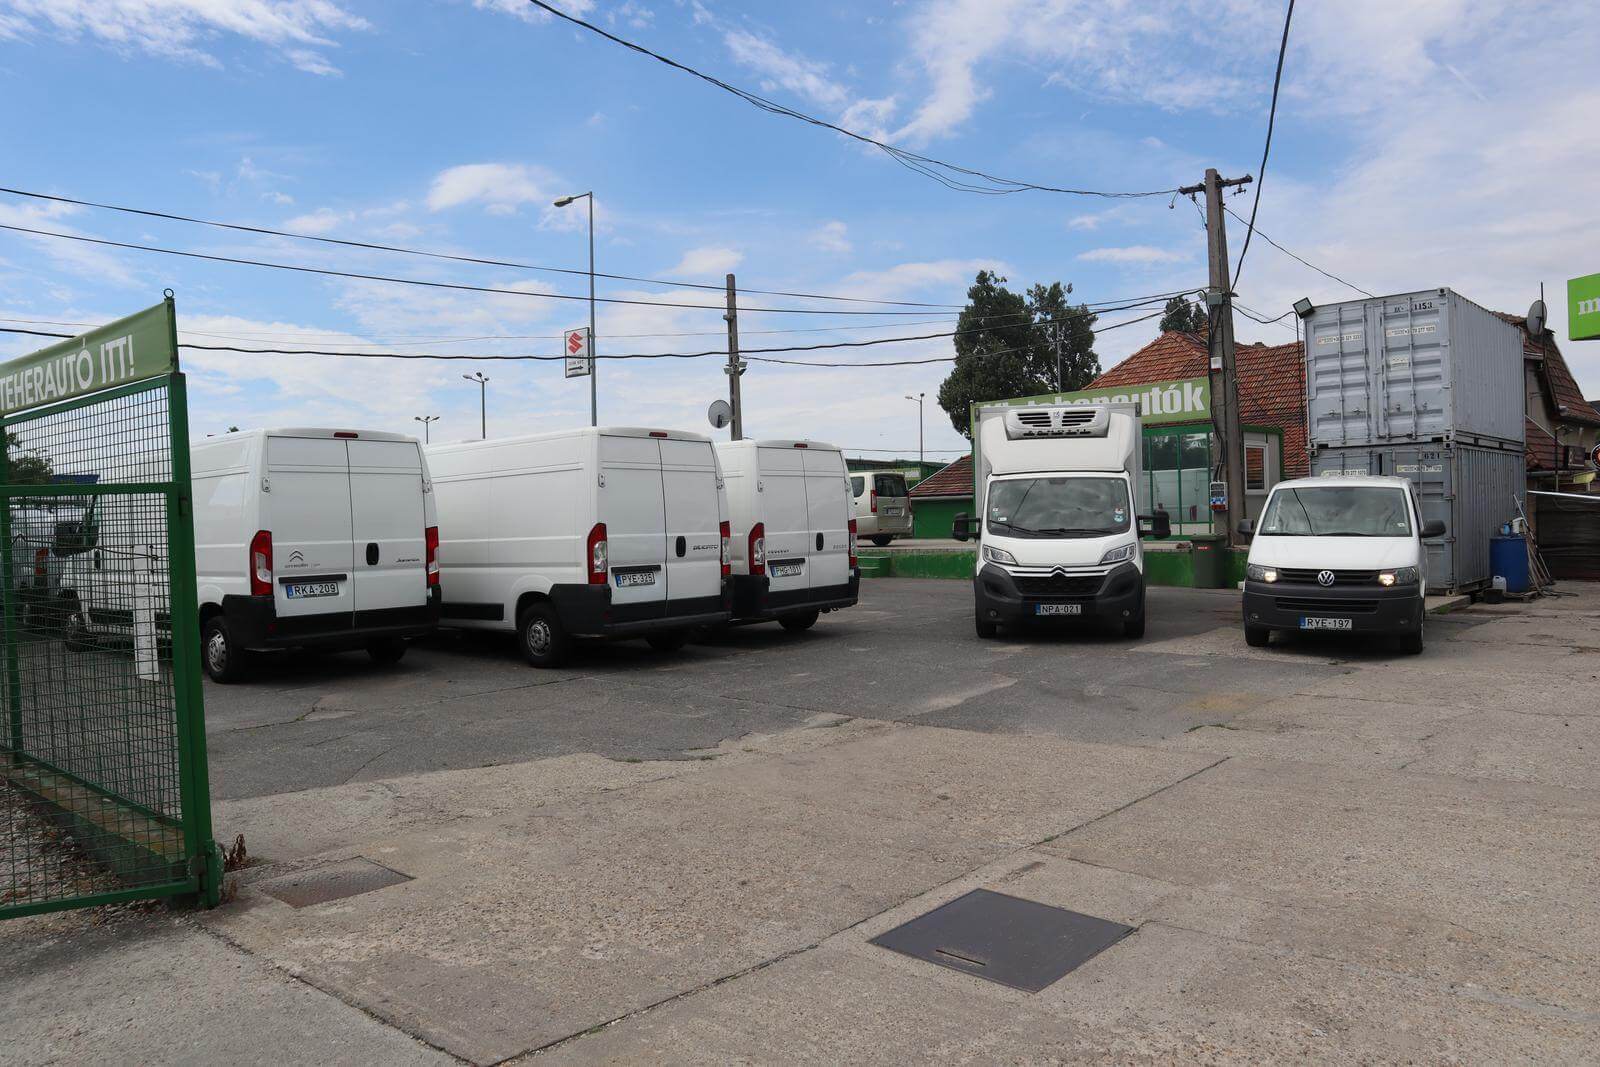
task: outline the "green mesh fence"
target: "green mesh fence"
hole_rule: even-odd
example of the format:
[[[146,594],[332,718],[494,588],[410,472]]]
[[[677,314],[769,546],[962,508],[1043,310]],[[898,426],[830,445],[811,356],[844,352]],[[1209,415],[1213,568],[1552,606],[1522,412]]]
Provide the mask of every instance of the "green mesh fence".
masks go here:
[[[5,463],[0,472],[0,593],[4,607],[3,719],[0,723],[0,916],[146,897],[189,894],[214,903],[217,893],[216,846],[212,842],[198,671],[198,645],[183,378],[176,374],[5,419]]]

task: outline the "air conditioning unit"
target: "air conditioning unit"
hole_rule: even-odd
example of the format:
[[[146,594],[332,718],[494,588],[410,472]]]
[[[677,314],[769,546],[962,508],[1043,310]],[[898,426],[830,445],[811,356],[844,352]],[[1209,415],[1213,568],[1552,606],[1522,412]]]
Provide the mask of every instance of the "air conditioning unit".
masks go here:
[[[1059,405],[1019,407],[1008,410],[1005,417],[1007,439],[1082,437],[1106,437],[1109,425],[1109,408],[1104,405]]]

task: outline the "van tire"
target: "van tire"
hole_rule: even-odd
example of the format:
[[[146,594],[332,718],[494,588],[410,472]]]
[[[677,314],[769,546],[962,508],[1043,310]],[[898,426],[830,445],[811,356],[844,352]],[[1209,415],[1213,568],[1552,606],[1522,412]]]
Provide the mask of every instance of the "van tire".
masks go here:
[[[778,620],[783,629],[792,632],[802,632],[811,628],[818,620],[820,613],[816,610],[781,616]]]
[[[871,535],[869,539],[875,546],[884,547],[890,544],[893,539],[892,535]]]
[[[560,666],[570,654],[571,639],[565,630],[553,605],[546,602],[537,602],[530,605],[519,615],[517,630],[519,646],[526,661],[532,666],[539,668],[550,668]]]
[[[1244,635],[1247,646],[1255,648],[1268,647],[1270,640],[1270,629],[1258,626],[1244,625]]]
[[[675,652],[683,648],[688,642],[690,635],[689,630],[674,630],[648,634],[645,638],[647,644],[653,649],[660,652]]]
[[[405,654],[408,646],[406,642],[399,638],[388,638],[370,643],[366,648],[368,656],[375,664],[393,664],[399,662]]]
[[[1414,632],[1402,635],[1397,642],[1400,652],[1407,655],[1420,655],[1425,649],[1425,635],[1424,626],[1420,621],[1418,627]]]
[[[1145,636],[1146,624],[1146,615],[1142,608],[1138,614],[1125,620],[1123,624],[1123,637],[1130,639],[1141,639]]]
[[[206,620],[202,627],[201,642],[201,659],[206,674],[214,681],[220,684],[231,684],[244,680],[248,674],[248,654],[233,637],[224,616],[216,615]]]
[[[75,597],[69,597],[64,609],[67,613],[63,627],[63,638],[66,648],[73,652],[91,651],[96,647],[93,637],[86,624],[86,614]]]
[[[976,636],[981,639],[992,639],[997,636],[998,626],[995,622],[975,616],[974,624]]]

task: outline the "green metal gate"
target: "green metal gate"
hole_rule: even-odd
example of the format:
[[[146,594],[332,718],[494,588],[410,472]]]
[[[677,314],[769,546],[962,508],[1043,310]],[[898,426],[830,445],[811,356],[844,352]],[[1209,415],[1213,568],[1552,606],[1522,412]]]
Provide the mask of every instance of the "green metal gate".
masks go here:
[[[0,421],[5,446],[0,461],[0,588],[4,623],[0,699],[0,917],[145,898],[183,896],[214,906],[221,892],[220,855],[212,834],[200,676],[185,382],[177,367],[174,309],[170,296],[162,305],[0,367]]]

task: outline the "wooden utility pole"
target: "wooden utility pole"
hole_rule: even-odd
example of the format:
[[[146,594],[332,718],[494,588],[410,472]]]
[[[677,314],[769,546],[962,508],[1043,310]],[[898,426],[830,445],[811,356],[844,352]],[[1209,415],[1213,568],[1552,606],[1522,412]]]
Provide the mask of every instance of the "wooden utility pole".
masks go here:
[[[742,411],[740,387],[740,379],[746,367],[739,357],[735,275],[729,272],[726,276],[726,311],[724,317],[727,324],[728,346],[728,361],[725,371],[729,378],[729,396],[731,411],[731,440],[742,440]]]
[[[1178,192],[1188,195],[1204,192],[1208,242],[1209,284],[1207,302],[1211,325],[1208,331],[1209,374],[1213,425],[1216,431],[1227,500],[1226,529],[1230,546],[1243,544],[1237,526],[1246,516],[1246,500],[1243,437],[1240,414],[1232,304],[1231,268],[1228,257],[1222,196],[1224,188],[1248,184],[1254,179],[1248,175],[1233,179],[1221,179],[1217,170],[1208,167],[1203,184],[1181,188]]]

